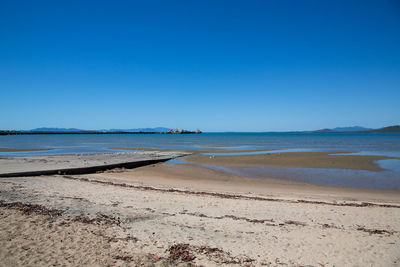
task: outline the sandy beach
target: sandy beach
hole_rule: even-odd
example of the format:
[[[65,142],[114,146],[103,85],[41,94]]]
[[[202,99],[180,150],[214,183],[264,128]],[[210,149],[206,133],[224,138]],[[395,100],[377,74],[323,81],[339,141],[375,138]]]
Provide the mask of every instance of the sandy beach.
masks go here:
[[[125,1],[0,1],[0,89],[0,267],[93,267],[119,266],[206,267],[212,266],[275,267],[400,267],[400,8],[399,1]]]
[[[237,176],[194,165],[159,163],[133,169],[115,169],[87,175],[59,175],[28,177],[1,178],[0,211],[1,226],[0,237],[0,252],[1,266],[47,266],[58,265],[75,266],[79,265],[120,266],[288,266],[398,266],[400,262],[400,195],[398,191],[319,186],[276,179],[256,179]]]

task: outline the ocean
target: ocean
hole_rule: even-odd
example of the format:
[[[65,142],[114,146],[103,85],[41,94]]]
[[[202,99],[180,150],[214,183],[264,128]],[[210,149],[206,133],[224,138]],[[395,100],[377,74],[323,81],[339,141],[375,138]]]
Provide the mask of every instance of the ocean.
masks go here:
[[[43,154],[47,155],[65,153],[91,153],[112,152],[108,147],[146,147],[164,149],[185,149],[196,150],[209,149],[213,147],[221,149],[303,149],[347,151],[377,153],[393,156],[395,155],[400,156],[400,133],[204,133],[200,134],[183,134],[179,135],[153,134],[96,134],[92,135],[88,134],[54,135],[12,135],[0,136],[0,148],[50,148],[54,150],[35,152],[21,152],[5,153],[0,152],[0,155],[5,156],[32,155]]]

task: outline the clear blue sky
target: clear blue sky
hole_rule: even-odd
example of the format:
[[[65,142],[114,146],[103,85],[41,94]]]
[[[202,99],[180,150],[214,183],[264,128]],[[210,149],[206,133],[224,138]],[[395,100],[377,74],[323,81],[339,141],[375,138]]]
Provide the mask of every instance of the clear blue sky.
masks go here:
[[[0,129],[29,129],[39,127],[73,127],[87,129],[153,127],[160,126],[211,131],[265,131],[308,130],[329,127],[357,125],[376,127],[400,124],[400,1],[329,1],[186,1],[63,1],[41,0],[30,1],[0,0]]]

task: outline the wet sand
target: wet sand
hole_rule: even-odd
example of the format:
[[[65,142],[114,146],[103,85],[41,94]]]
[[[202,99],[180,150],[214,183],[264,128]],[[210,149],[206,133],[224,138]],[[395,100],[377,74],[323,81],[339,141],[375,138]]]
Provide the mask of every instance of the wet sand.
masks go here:
[[[129,170],[116,170],[111,172],[107,172],[88,175],[86,176],[110,180],[122,183],[126,182],[138,184],[146,186],[153,186],[161,188],[181,188],[189,190],[232,193],[245,194],[254,194],[271,197],[284,198],[309,199],[336,201],[344,200],[355,201],[365,201],[395,203],[400,203],[400,191],[396,190],[386,190],[359,188],[342,187],[319,185],[265,177],[261,179],[244,177],[214,170],[200,166],[185,164],[156,164]]]
[[[275,150],[257,149],[240,149],[226,150],[217,149],[213,150],[179,150],[182,152],[192,153],[192,156],[181,159],[187,162],[208,165],[232,167],[256,167],[260,166],[277,167],[308,168],[325,168],[346,169],[357,170],[380,171],[384,170],[374,161],[386,159],[400,159],[395,157],[354,155],[332,155],[335,154],[352,153],[351,151],[297,152],[269,153],[253,155],[218,155],[218,153],[240,153],[266,151],[273,151]],[[142,147],[110,147],[110,149],[121,150],[165,151],[173,151],[171,150],[165,150]],[[202,153],[214,153],[217,155],[202,155]]]
[[[378,166],[374,161],[385,159],[400,159],[395,157],[375,156],[341,155],[331,155],[338,153],[347,153],[345,152],[332,151],[330,152],[296,152],[276,153],[252,155],[226,156],[209,156],[199,154],[184,158],[182,160],[193,163],[209,165],[233,167],[236,166],[258,166],[281,167],[308,168],[324,168],[347,169],[359,170],[382,171],[383,169]]]
[[[175,151],[194,154],[209,153],[230,153],[247,152],[268,151],[274,151],[271,149],[235,149],[223,150],[219,149],[209,150],[180,150],[164,149],[160,149],[144,147],[109,147],[109,149],[116,150],[123,150],[144,151],[156,151],[173,152],[177,152]]]

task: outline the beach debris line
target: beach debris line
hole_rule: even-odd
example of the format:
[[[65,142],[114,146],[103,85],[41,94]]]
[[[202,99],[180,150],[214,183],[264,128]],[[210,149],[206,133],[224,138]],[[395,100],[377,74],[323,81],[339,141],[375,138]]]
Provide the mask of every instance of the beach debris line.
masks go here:
[[[197,258],[201,255],[204,255],[210,260],[220,264],[247,264],[255,261],[255,260],[245,255],[241,255],[234,257],[230,253],[223,250],[219,248],[215,248],[203,245],[204,246],[194,246],[187,243],[178,243],[170,246],[167,250],[170,254],[169,255],[169,259],[174,262],[178,262],[181,261],[186,262],[190,262]]]
[[[364,227],[361,227],[361,226],[356,229],[359,231],[363,231],[369,233],[370,235],[373,234],[379,234],[383,235],[384,234],[391,235],[395,232],[394,231],[390,231],[381,229],[368,229]]]
[[[345,202],[341,203],[333,202],[318,201],[308,200],[295,200],[275,198],[269,198],[265,197],[223,193],[200,191],[192,191],[188,190],[171,188],[167,189],[162,188],[158,188],[150,186],[146,186],[123,183],[117,183],[113,182],[75,176],[65,175],[60,177],[62,177],[66,179],[77,180],[85,182],[104,184],[121,187],[132,188],[142,190],[162,192],[169,193],[178,193],[194,195],[203,195],[216,197],[230,199],[242,199],[262,201],[293,203],[317,204],[322,205],[340,206],[359,207],[375,207],[396,208],[400,208],[400,205],[382,203],[360,202]]]
[[[3,201],[0,201],[0,207],[4,207],[19,210],[28,215],[32,214],[36,214],[47,215],[53,218],[53,217],[57,217],[63,215],[63,211],[56,209],[51,209],[47,208],[44,206],[36,204],[25,203],[19,202],[15,202],[7,203]]]
[[[121,224],[121,220],[120,217],[114,217],[100,213],[99,214],[98,212],[97,217],[93,218],[85,217],[87,216],[77,216],[72,220],[75,221],[76,221],[89,224],[106,225],[119,225]]]

